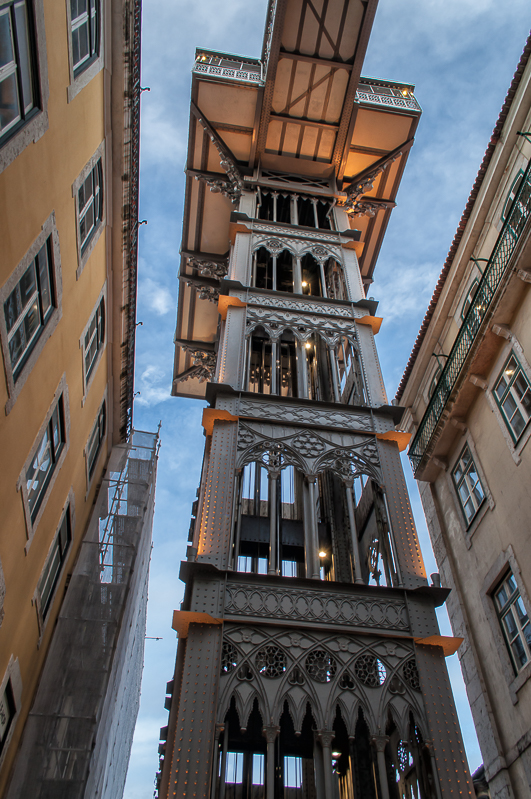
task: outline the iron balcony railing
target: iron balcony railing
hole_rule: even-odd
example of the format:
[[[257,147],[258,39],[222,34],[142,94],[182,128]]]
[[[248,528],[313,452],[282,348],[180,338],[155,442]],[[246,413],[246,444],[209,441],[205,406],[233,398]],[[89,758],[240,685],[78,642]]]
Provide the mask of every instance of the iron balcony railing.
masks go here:
[[[439,380],[410,447],[408,454],[416,474],[426,453],[429,449],[441,417],[454,389],[483,322],[488,312],[494,296],[507,269],[520,237],[531,214],[531,161],[524,174],[520,185],[487,264],[470,308],[466,314]]]

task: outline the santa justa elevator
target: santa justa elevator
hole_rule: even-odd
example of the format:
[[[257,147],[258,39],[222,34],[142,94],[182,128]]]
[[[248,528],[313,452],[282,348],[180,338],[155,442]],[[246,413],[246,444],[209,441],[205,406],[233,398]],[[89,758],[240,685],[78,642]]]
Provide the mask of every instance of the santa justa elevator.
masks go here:
[[[194,505],[187,557],[179,574],[186,585],[183,603],[172,622],[179,635],[175,674],[167,689],[168,724],[161,732],[157,796],[227,799],[436,799],[474,796],[444,660],[459,641],[440,637],[434,610],[449,593],[426,577],[399,458],[406,436],[396,431],[402,409],[388,404],[374,342],[381,322],[368,288],[421,112],[411,85],[360,76],[376,6],[375,0],[270,0],[260,60],[198,49],[193,72],[173,395],[209,400],[203,415],[206,443],[200,485]]]

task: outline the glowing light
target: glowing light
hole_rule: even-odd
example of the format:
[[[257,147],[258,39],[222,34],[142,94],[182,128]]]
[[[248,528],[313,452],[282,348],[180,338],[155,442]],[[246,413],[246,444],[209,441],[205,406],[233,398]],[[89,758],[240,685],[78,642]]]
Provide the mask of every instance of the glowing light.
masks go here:
[[[322,549],[319,553],[319,557],[321,558],[325,558],[327,555],[328,554],[324,551]]]
[[[504,373],[508,376],[509,376],[513,375],[515,370],[513,369],[506,369]]]
[[[339,752],[334,752],[336,751],[332,752],[332,757],[336,758],[341,756],[341,753]]]
[[[402,92],[403,96],[406,97],[408,96],[409,92],[409,90],[407,89],[403,89]]]
[[[310,342],[306,342],[305,347],[306,349],[310,349],[311,348],[311,344]]]

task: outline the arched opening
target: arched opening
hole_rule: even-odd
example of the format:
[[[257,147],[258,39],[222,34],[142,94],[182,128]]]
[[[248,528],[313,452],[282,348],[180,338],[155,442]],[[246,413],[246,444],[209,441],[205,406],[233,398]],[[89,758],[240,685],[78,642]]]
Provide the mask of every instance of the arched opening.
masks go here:
[[[335,350],[335,355],[337,367],[338,393],[339,401],[344,404],[355,405],[366,405],[367,401],[359,355],[357,348],[353,342],[345,336],[342,336]]]
[[[268,394],[272,394],[272,370],[273,350],[272,343],[269,337],[262,327],[258,327],[253,332],[249,340],[248,349],[247,390],[254,393]]]
[[[284,331],[278,341],[272,341],[262,327],[257,327],[248,339],[247,376],[246,385],[247,390],[255,393],[272,394],[288,397],[298,397],[297,348],[295,336],[290,330]]]
[[[355,504],[355,522],[359,544],[361,575],[364,583],[371,585],[384,586],[390,587],[399,585],[399,581],[396,557],[391,536],[388,512],[383,491],[375,480],[369,477],[361,475],[354,480],[353,497]]]
[[[351,762],[351,770],[353,781],[353,789],[354,799],[378,799],[381,795],[376,757],[371,742],[369,729],[363,713],[360,707],[356,724],[354,740],[350,742]]]
[[[235,526],[234,542],[236,569],[242,572],[251,572],[260,574],[277,573],[287,577],[305,577],[305,544],[303,514],[303,475],[291,465],[284,465],[279,472],[270,474],[262,463],[254,462],[246,465],[240,474],[240,498]]]
[[[386,728],[386,734],[389,739],[385,749],[385,758],[390,799],[433,799],[437,796],[429,751],[424,742],[420,730],[410,712],[409,739],[402,739],[390,712]]]
[[[296,733],[290,713],[288,704],[286,700],[280,720],[280,732],[277,739],[276,754],[276,780],[274,796],[284,799],[316,799],[320,795],[316,785],[316,778],[314,764],[314,753],[315,745],[313,732],[316,726],[308,703],[300,733]]]
[[[289,193],[283,193],[275,191],[265,191],[260,189],[257,194],[257,218],[266,221],[324,229],[328,230],[332,228],[331,213],[332,204],[329,200],[313,198]]]
[[[349,300],[342,267],[338,262],[331,258],[330,258],[325,266],[326,288],[327,297],[331,299],[342,300]]]
[[[306,369],[307,385],[304,395],[310,399],[327,402],[333,402],[335,397],[333,389],[333,379],[330,364],[330,349],[327,344],[320,336],[316,335],[307,340],[304,346],[304,351],[306,358]]]
[[[256,698],[245,730],[241,729],[234,698],[225,719],[224,730],[220,738],[218,749],[218,768],[216,773],[217,787],[216,796],[223,796],[227,799],[265,799],[265,781],[266,742],[262,734],[263,723]]]
[[[323,296],[322,285],[322,271],[318,262],[310,253],[306,253],[301,260],[302,293],[307,295],[320,297]]]
[[[253,263],[252,285],[257,288],[293,293],[293,255],[287,250],[283,250],[279,253],[272,254],[265,247],[261,247],[254,252]]]

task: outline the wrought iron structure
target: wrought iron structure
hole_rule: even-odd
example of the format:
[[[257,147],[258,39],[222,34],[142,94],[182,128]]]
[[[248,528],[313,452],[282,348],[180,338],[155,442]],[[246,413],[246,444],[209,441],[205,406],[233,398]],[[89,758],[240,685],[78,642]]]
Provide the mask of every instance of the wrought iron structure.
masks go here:
[[[465,316],[434,391],[408,452],[414,470],[416,474],[436,442],[439,425],[446,410],[458,391],[465,368],[473,356],[481,332],[484,328],[499,289],[511,266],[511,259],[517,247],[521,236],[531,215],[531,163],[527,168],[482,276],[473,300]]]

